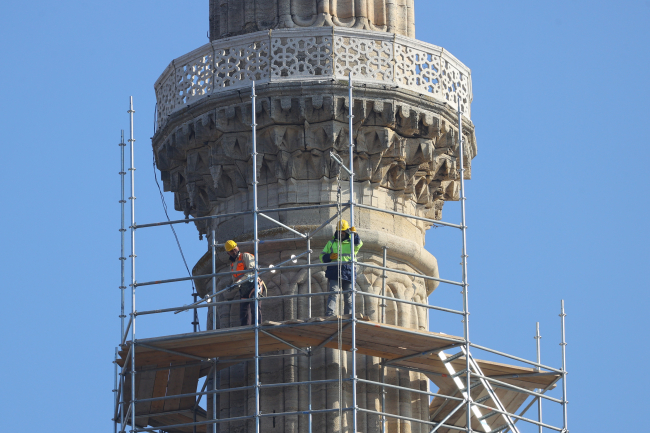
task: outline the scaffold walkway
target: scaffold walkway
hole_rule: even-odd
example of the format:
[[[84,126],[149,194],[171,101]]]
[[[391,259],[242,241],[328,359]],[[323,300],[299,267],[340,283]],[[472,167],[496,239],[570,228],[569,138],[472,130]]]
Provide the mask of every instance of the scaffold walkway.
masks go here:
[[[188,402],[177,409],[188,413],[194,402],[192,386],[196,389],[199,377],[205,376],[213,364],[212,359],[218,359],[217,370],[252,360],[256,353],[254,326],[245,326],[138,340],[136,348],[136,369],[150,377],[136,381],[136,395],[140,396],[136,405],[136,414],[144,418],[149,415],[170,420],[180,416],[164,411],[164,407],[176,407],[184,399]],[[363,316],[357,315],[357,354],[380,358],[382,364],[391,368],[404,368],[424,373],[444,391],[440,394],[430,393],[434,398],[430,407],[432,414],[438,411],[431,421],[440,421],[452,410],[451,405],[446,412],[441,406],[456,390],[449,369],[461,372],[465,364],[465,356],[451,356],[449,363],[439,357],[441,352],[458,350],[464,340],[460,337],[374,322]],[[260,328],[262,332],[258,343],[260,356],[290,349],[301,350],[302,355],[309,356],[313,351],[323,348],[338,349],[338,317],[318,317],[303,321],[298,319],[281,322],[264,322]],[[509,412],[515,412],[527,398],[517,388],[533,391],[542,388],[552,389],[562,374],[555,372],[541,373],[535,369],[481,360],[475,360],[485,377],[495,381],[499,398]],[[351,329],[346,325],[342,331],[343,350],[351,351]],[[131,344],[125,344],[118,363],[121,367],[128,366]],[[176,367],[169,381],[171,385],[163,386],[160,382],[166,375],[170,366]],[[484,388],[475,392],[477,401],[488,394]],[[497,427],[499,417],[492,417],[491,430]],[[339,318],[348,326],[351,322],[350,315]],[[365,383],[382,386],[379,382],[361,379]],[[462,408],[457,413],[457,420],[464,420]],[[184,394],[183,389],[190,390],[181,398],[169,390]],[[287,383],[287,387],[296,383]]]

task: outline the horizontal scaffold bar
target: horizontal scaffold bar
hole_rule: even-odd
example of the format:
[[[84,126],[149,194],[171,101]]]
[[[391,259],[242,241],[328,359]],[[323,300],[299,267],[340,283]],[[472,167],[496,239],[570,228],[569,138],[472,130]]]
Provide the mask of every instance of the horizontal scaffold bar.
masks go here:
[[[136,415],[135,418],[152,418],[165,416],[179,414],[186,414],[188,413],[193,414],[197,411],[190,408],[186,409],[183,409],[171,411],[164,412],[150,413],[146,414]]]
[[[409,301],[397,298],[382,296],[366,292],[356,291],[359,296],[364,296],[378,298],[384,300],[393,301],[397,303],[402,303],[430,309],[462,315],[463,312],[436,306]],[[189,306],[185,305],[181,307],[176,307],[152,310],[147,310],[140,312],[136,312],[136,316],[164,313],[167,312],[175,312],[180,310],[189,311],[197,308],[205,308],[215,306],[211,303],[208,303]],[[282,295],[267,297],[261,297],[257,300],[261,302],[282,299],[300,298],[307,297],[329,296],[332,292],[322,292],[286,295]],[[218,305],[228,305],[248,302],[252,302],[252,299],[235,299],[228,301],[219,301]],[[342,294],[349,293],[352,291],[342,291]]]
[[[547,424],[542,423],[517,415],[503,411],[497,409],[489,406],[484,405],[479,403],[471,402],[472,405],[493,411],[500,414],[508,416],[527,422],[543,427],[557,431],[563,432],[562,428],[555,427]]]
[[[471,346],[476,348],[482,350],[499,355],[522,362],[539,367],[545,369],[558,373],[563,374],[562,370],[551,367],[541,364],[512,355],[511,355],[482,346],[472,343],[470,343]]]
[[[245,391],[254,389],[254,386],[245,386],[241,387],[229,388],[191,393],[177,394],[165,396],[139,399],[134,400],[136,404],[156,401],[160,401],[183,398]],[[357,381],[368,384],[411,392],[436,397],[440,397],[446,399],[458,401],[464,401],[464,399],[460,398],[411,388],[359,378]],[[325,380],[318,380],[298,382],[288,382],[269,384],[259,384],[260,388],[272,388],[296,386],[321,385],[323,384],[338,383],[340,379],[327,379]],[[351,378],[342,378],[341,382],[348,382],[352,380]]]
[[[140,225],[134,225],[133,229],[138,229],[152,227],[188,223],[198,221],[233,217],[251,214],[254,212],[250,209],[249,211],[245,211],[216,215],[211,215],[202,217],[190,218],[179,220],[168,221],[144,224]],[[258,213],[270,213],[274,212],[297,211],[315,209],[336,207],[336,204],[325,204],[321,205],[302,206],[282,208],[262,209],[258,210]]]
[[[253,414],[248,416],[244,416],[221,419],[203,421],[154,427],[144,428],[137,428],[132,432],[147,432],[159,430],[170,430],[185,427],[189,427],[222,423],[236,422],[256,418]],[[259,417],[276,417],[302,415],[316,414],[344,411],[351,411],[353,408],[345,408],[341,409],[337,408],[327,409],[290,412],[260,414]]]
[[[205,366],[213,364],[213,361],[200,361],[192,362],[188,361],[186,364],[178,365],[172,365],[161,367],[141,368],[136,370],[136,374],[140,374],[159,371],[171,370],[185,368],[193,366]]]
[[[398,270],[377,265],[355,261],[356,265],[361,266],[406,275],[458,286],[463,286],[463,283],[429,276],[421,274]],[[207,279],[215,277],[226,276],[242,272],[240,271],[226,271],[213,274],[207,274],[196,276],[162,280],[140,283],[136,283],[137,287],[154,285],[194,280]],[[268,268],[261,268],[257,271],[259,275],[269,272],[311,268],[327,266],[332,266],[328,263],[315,263],[313,264],[306,264]],[[246,272],[254,272],[254,270],[249,270]]]
[[[454,397],[446,395],[439,394],[401,386],[364,379],[358,378],[357,381],[363,383],[374,385],[381,387],[385,387],[395,389],[416,393],[435,397],[439,397],[452,400],[461,401],[466,401],[462,398]]]
[[[461,315],[465,314],[461,311],[425,304],[405,300],[397,298],[390,297],[378,295],[366,292],[356,291],[360,296],[365,296],[377,298],[385,300],[393,301],[406,304],[413,305],[420,307],[442,311]]]
[[[252,214],[253,210],[245,211],[216,215],[211,215],[202,217],[190,218],[185,219],[135,225],[134,228],[137,229],[194,222],[215,219],[228,218],[245,215]],[[428,222],[432,224],[462,229],[461,225],[446,222],[428,218],[416,216],[400,212],[387,210],[360,204],[356,204],[354,206],[360,208],[422,221]],[[259,209],[258,213],[264,213],[285,212],[309,210],[315,209],[336,207],[338,204],[324,204],[322,205],[300,206],[283,208]]]
[[[514,390],[523,393],[547,399],[547,400],[562,404],[562,400],[561,400],[523,388],[489,377],[479,374],[475,372],[471,372],[471,378],[481,378],[501,386],[498,387]]]
[[[141,283],[134,284],[138,287],[154,285],[186,281],[195,280],[207,279],[215,277],[223,276],[227,276],[238,273],[241,273],[241,271],[225,271],[220,273],[200,275],[198,276],[186,277],[171,279],[153,281]]]
[[[388,272],[392,272],[424,279],[436,281],[448,284],[460,286],[464,286],[464,283],[443,279],[432,277],[426,275],[408,272],[394,269],[377,265],[370,264],[361,262],[354,262],[358,265],[363,267],[367,267],[375,269],[384,270]]]
[[[434,224],[456,228],[460,229],[463,227],[457,224],[449,223],[441,221],[412,215],[399,212],[382,209],[366,205],[358,204],[354,204],[355,207],[371,210],[403,217],[413,219],[419,220],[427,222]]]
[[[372,414],[382,416],[408,421],[434,426],[438,426],[440,424],[438,423],[424,420],[393,414],[377,411],[361,408],[357,408],[358,411]],[[467,431],[464,427],[455,426],[451,425],[446,425],[446,424],[441,427],[462,431]]]
[[[199,221],[231,217],[252,214],[252,211],[243,211],[227,214],[206,216],[202,217],[190,218],[180,220],[176,220],[136,225],[132,228],[138,229],[161,226],[178,224]]]
[[[195,309],[202,308],[213,307],[214,303],[208,303],[204,304],[189,307],[185,305],[181,307],[166,308],[166,309],[149,310],[140,312],[136,312],[136,316],[155,314],[169,312],[175,312],[181,309],[188,311]],[[331,292],[317,292],[319,293],[287,295],[282,295],[270,297],[259,297],[257,301],[262,302],[268,300],[272,300],[304,297],[325,296],[329,296]],[[238,299],[227,301],[219,301],[218,305],[229,305],[250,302],[254,302],[254,297],[249,299]],[[347,293],[349,291],[343,291],[343,293]]]
[[[174,399],[184,398],[198,396],[217,394],[250,390],[250,389],[254,389],[254,386],[245,386],[243,387],[239,387],[227,389],[219,389],[215,390],[192,393],[179,394],[159,397],[136,399],[134,403],[141,403]]]
[[[295,237],[291,238],[267,239],[260,239],[258,244],[261,245],[280,243],[289,242],[305,242],[307,239],[300,237]],[[237,246],[240,247],[247,246],[251,246],[256,243],[253,241],[240,241],[242,242],[237,242]],[[216,248],[225,246],[225,242],[220,244],[215,244]]]

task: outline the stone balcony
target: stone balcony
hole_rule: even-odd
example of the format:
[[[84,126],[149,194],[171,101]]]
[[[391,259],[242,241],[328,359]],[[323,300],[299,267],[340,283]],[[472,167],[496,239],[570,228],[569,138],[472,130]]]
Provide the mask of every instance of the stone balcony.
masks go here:
[[[455,111],[458,97],[464,114],[469,120],[472,97],[471,70],[443,48],[391,33],[328,27],[270,30],[216,40],[172,61],[155,83],[158,128],[163,127],[171,114],[203,98],[223,92],[250,87],[253,80],[258,84],[269,83],[347,81],[349,73],[356,84],[371,84],[406,89],[440,102],[449,103]]]

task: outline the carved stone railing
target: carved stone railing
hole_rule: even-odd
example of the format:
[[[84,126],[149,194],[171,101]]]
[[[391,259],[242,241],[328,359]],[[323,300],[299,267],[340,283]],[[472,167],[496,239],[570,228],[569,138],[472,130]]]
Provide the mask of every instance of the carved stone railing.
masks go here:
[[[155,84],[158,113],[158,127],[162,127],[172,113],[204,97],[224,91],[250,86],[253,80],[260,84],[272,82],[291,82],[347,80],[350,71],[355,82],[380,84],[408,89],[449,104],[456,108],[458,96],[466,117],[470,119],[470,107],[472,99],[470,70],[443,48],[391,33],[325,27],[266,31],[216,40],[172,61]]]

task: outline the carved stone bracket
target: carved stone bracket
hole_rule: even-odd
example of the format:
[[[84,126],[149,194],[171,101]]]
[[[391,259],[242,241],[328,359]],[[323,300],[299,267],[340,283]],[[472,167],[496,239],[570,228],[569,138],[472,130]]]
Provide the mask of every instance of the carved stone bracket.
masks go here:
[[[359,189],[358,201],[395,210],[395,200],[411,202],[419,215],[440,218],[443,201],[458,200],[457,129],[451,118],[440,111],[414,106],[395,99],[357,98],[355,102],[355,174]],[[258,128],[258,186],[270,193],[267,204],[275,206],[300,202],[319,203],[334,202],[337,187],[332,183],[339,173],[338,165],[330,158],[330,152],[336,152],[344,161],[348,160],[347,98],[332,93],[304,96],[261,96],[256,108]],[[156,161],[161,172],[165,190],[175,192],[175,209],[184,210],[189,206],[191,216],[203,216],[215,211],[246,210],[252,177],[251,157],[250,104],[240,103],[223,107],[217,107],[169,131],[166,137],[156,143]],[[476,144],[471,124],[465,128],[465,144],[466,178],[471,177],[471,161],[476,153]],[[261,194],[262,202],[266,202],[267,194]],[[390,200],[377,198],[390,195]],[[232,202],[241,203],[233,207]]]

